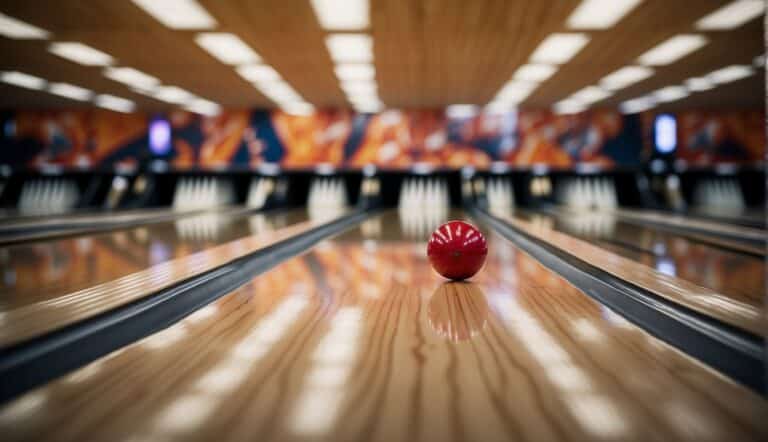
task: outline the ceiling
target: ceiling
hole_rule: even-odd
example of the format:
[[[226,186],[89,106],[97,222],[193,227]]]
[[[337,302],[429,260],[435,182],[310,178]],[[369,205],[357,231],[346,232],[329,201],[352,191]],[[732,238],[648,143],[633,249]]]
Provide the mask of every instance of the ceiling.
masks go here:
[[[409,108],[434,107],[457,103],[487,104],[518,67],[526,62],[537,45],[553,32],[568,32],[565,21],[580,1],[574,0],[370,0],[370,26],[379,96],[388,107]],[[132,67],[227,107],[272,107],[276,105],[232,69],[208,54],[193,41],[197,31],[168,29],[129,0],[46,0],[28,1],[0,0],[0,12],[51,32],[50,40],[17,40],[0,37],[0,70],[14,70],[134,100],[141,110],[167,110],[171,105],[131,91],[127,86],[104,77],[103,68],[83,66],[49,53],[46,48],[53,41],[78,41],[114,56],[120,66]],[[762,18],[755,19],[731,31],[695,31],[693,23],[731,0],[646,0],[615,25],[607,30],[584,31],[591,37],[588,45],[540,86],[520,106],[524,108],[545,108],[620,68],[631,64],[643,53],[673,35],[694,32],[708,36],[709,44],[671,65],[658,67],[654,76],[619,91],[594,107],[616,106],[621,102],[732,64],[751,64],[755,56],[765,53]],[[316,107],[345,107],[349,105],[334,74],[333,63],[323,40],[328,33],[321,28],[308,0],[198,0],[217,21],[216,31],[233,32],[246,42],[302,96]],[[765,72],[761,69],[756,75],[665,105],[669,108],[720,108],[763,107],[765,96]],[[46,93],[0,84],[0,108],[68,107],[89,105]]]

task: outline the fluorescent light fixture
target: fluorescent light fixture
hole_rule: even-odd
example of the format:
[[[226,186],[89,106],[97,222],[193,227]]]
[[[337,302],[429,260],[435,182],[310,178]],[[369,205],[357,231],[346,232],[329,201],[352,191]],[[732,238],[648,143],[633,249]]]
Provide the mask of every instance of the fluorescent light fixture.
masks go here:
[[[372,46],[372,40],[370,36],[365,34],[333,34],[326,37],[326,44],[334,62],[339,63],[346,63],[371,62],[373,59]]]
[[[363,95],[377,95],[377,85],[375,81],[367,80],[349,80],[347,81],[342,81],[340,84],[341,89],[348,95],[362,94]]]
[[[211,55],[223,63],[227,64],[236,65],[255,63],[260,61],[259,55],[237,36],[231,33],[213,32],[199,33],[195,38],[195,42],[204,49]]]
[[[705,77],[695,77],[689,79],[685,81],[685,86],[691,91],[697,92],[698,91],[703,91],[712,89],[716,86],[709,78]]]
[[[135,107],[135,103],[129,100],[119,97],[107,94],[103,94],[97,96],[95,100],[95,104],[100,107],[126,113],[133,111]]]
[[[689,94],[688,90],[683,86],[669,86],[658,90],[652,93],[654,99],[658,102],[666,102],[675,101],[688,96]]]
[[[447,106],[446,111],[446,116],[450,119],[464,119],[471,118],[477,115],[479,111],[478,106],[474,105],[466,104],[455,104]]]
[[[297,102],[281,103],[280,109],[289,114],[303,116],[310,115],[314,112],[314,108],[311,104],[301,101]]]
[[[118,82],[137,88],[143,88],[147,89],[158,85],[161,82],[156,78],[140,71],[129,67],[109,67],[104,70],[104,74],[106,77]]]
[[[560,114],[573,114],[581,112],[587,109],[583,103],[573,99],[567,99],[559,102],[554,105],[554,109],[555,113]]]
[[[616,71],[602,78],[600,82],[600,86],[605,89],[613,91],[621,89],[650,77],[654,74],[654,70],[648,67],[640,66],[627,66]]]
[[[203,115],[213,116],[217,115],[221,112],[221,108],[218,104],[211,101],[200,98],[195,98],[188,103],[185,107],[188,110],[195,113]]]
[[[133,3],[167,27],[174,29],[210,29],[216,26],[216,20],[195,0],[133,0]]]
[[[51,83],[49,86],[48,91],[53,94],[72,99],[82,101],[87,101],[92,97],[93,93],[92,91],[87,89],[66,83]]]
[[[583,0],[580,4],[569,17],[567,21],[567,26],[572,29],[606,29],[613,26],[640,3],[642,0]]]
[[[42,29],[21,21],[7,15],[0,13],[0,35],[13,39],[47,39],[50,34],[48,31]]]
[[[368,0],[311,0],[312,6],[317,16],[321,26],[326,30],[344,30],[348,31],[353,30],[363,30],[369,26],[369,4]]]
[[[336,75],[341,81],[356,80],[372,80],[375,76],[375,69],[371,64],[363,63],[346,63],[344,64],[338,64],[335,68]]]
[[[44,79],[34,76],[16,71],[8,71],[6,72],[0,72],[0,81],[16,86],[36,90],[41,90],[45,87],[47,82]]]
[[[764,0],[737,0],[726,5],[705,16],[696,22],[695,27],[701,30],[727,30],[734,29],[764,14],[765,6]]]
[[[526,64],[517,69],[513,77],[516,80],[535,82],[541,82],[546,80],[552,76],[556,71],[558,67],[546,64]]]
[[[536,63],[553,64],[562,64],[567,62],[579,52],[588,42],[589,38],[586,34],[578,33],[555,33],[547,37],[535,50],[531,56],[531,61]]]
[[[356,104],[354,107],[355,110],[360,113],[376,113],[381,111],[384,107],[382,103],[378,102],[376,103]]]
[[[733,65],[712,72],[706,76],[708,79],[717,84],[722,84],[732,82],[752,75],[755,71],[751,66],[745,65]]]
[[[588,86],[578,91],[571,95],[571,98],[585,104],[590,104],[604,99],[611,96],[611,92],[602,89],[596,86]]]
[[[524,100],[535,90],[538,85],[537,83],[526,82],[515,80],[511,80],[505,84],[505,85],[497,94],[494,101],[497,101],[511,103],[518,103]]]
[[[653,108],[655,104],[654,100],[650,97],[640,97],[634,99],[625,101],[621,103],[620,108],[621,112],[627,114],[632,114],[642,112],[649,109]]]
[[[189,101],[195,98],[194,94],[175,86],[162,86],[155,89],[151,96],[159,100],[175,104],[181,104]]]
[[[61,57],[80,64],[88,66],[107,66],[112,64],[114,60],[110,55],[86,45],[76,42],[59,42],[53,43],[48,47],[50,52]]]
[[[380,105],[381,103],[380,99],[376,96],[353,96],[351,97],[347,97],[350,102],[355,105]]]
[[[515,104],[511,103],[499,101],[492,101],[485,106],[483,110],[484,112],[489,114],[496,115],[511,112],[516,109]]]
[[[682,34],[670,38],[646,52],[638,58],[639,63],[648,66],[657,66],[670,64],[682,58],[700,48],[704,46],[709,40],[705,37],[700,35],[690,34]]]
[[[281,77],[278,72],[268,65],[258,64],[251,65],[246,65],[237,67],[237,71],[240,76],[249,81],[257,83],[281,81]]]
[[[256,84],[257,87],[262,93],[273,101],[278,102],[288,101],[293,102],[299,102],[303,101],[302,97],[289,85],[284,82],[274,82],[276,83],[262,84]]]

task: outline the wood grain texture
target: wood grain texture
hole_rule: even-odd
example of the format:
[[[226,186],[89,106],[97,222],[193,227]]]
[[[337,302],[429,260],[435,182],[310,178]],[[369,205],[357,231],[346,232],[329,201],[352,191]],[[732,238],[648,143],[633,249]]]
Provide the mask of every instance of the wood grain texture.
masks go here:
[[[738,302],[747,304],[761,310],[765,304],[766,280],[764,260],[754,256],[735,252],[685,238],[650,226],[628,223],[610,213],[602,212],[587,212],[579,214],[569,212],[553,211],[549,213],[532,213],[517,210],[516,215],[533,222],[548,225],[557,230],[597,244],[601,247],[662,272],[710,289]]]
[[[721,377],[604,308],[503,239],[491,233],[487,265],[471,283],[446,283],[430,269],[425,257],[425,239],[404,240],[394,213],[378,219],[380,230],[365,227],[326,242],[254,279],[253,282],[171,327],[21,397],[0,409],[0,429],[4,440],[236,440],[293,441],[316,440],[416,441],[671,440],[758,440],[768,438],[768,404],[755,394]]]
[[[504,219],[516,228],[546,243],[550,244],[587,263],[669,300],[675,302],[736,327],[749,331],[763,337],[767,329],[763,308],[753,303],[745,303],[676,277],[666,274],[575,237],[553,230],[550,225],[528,221],[515,216],[503,216]]]
[[[374,41],[374,59],[380,98],[391,107],[419,108],[461,103],[486,104],[551,32],[574,32],[565,25],[568,16],[580,2],[574,0],[371,0],[369,29]],[[50,31],[54,41],[79,41],[113,55],[120,65],[134,67],[158,78],[165,84],[176,85],[229,108],[270,107],[275,105],[229,67],[210,56],[193,42],[196,31],[167,29],[129,1],[77,0],[43,0],[28,2],[7,0],[0,2],[1,12]],[[236,33],[305,98],[319,107],[348,106],[333,72],[333,63],[323,41],[328,32],[322,30],[308,0],[199,0],[219,24],[215,30]],[[523,107],[539,108],[549,106],[624,66],[634,64],[640,55],[674,35],[696,32],[693,23],[731,0],[646,0],[611,29],[587,31],[592,41],[522,103]],[[669,66],[659,67],[653,77],[618,92],[597,106],[615,107],[618,103],[732,64],[751,64],[754,57],[764,52],[761,20],[756,19],[732,31],[702,32],[710,41],[706,47]],[[0,44],[0,70],[19,70],[54,81],[62,81],[135,100],[141,109],[167,110],[173,106],[140,94],[103,76],[100,68],[79,65],[47,53],[48,41],[21,41],[2,38]],[[663,105],[660,109],[687,107],[763,107],[764,73]],[[89,105],[49,94],[1,84],[0,107],[84,107]]]
[[[107,253],[111,259],[77,256],[78,246],[85,241],[92,247],[93,238],[86,237],[69,240],[75,244],[75,248],[64,248],[65,252],[74,254],[74,265],[66,269],[67,274],[42,291],[33,283],[29,286],[18,285],[5,296],[2,305],[2,326],[0,330],[0,347],[4,347],[57,329],[139,299],[200,273],[207,271],[322,224],[318,221],[307,220],[305,215],[294,213],[294,217],[304,220],[273,231],[268,216],[258,215],[240,219],[234,226],[214,214],[179,219],[171,227],[177,229],[183,239],[186,228],[194,238],[197,228],[206,237],[206,230],[215,230],[222,221],[230,241],[176,241],[174,248],[156,245],[153,254],[152,243],[146,242],[133,248],[143,249],[149,253],[139,255],[135,261],[126,258],[137,233],[154,227],[145,227],[129,231],[121,231],[105,235],[115,238],[115,248]],[[52,261],[33,260],[31,277],[52,272],[56,274],[61,263],[54,256]],[[9,271],[16,269],[7,261],[23,261],[14,248],[5,251],[7,260],[1,266]],[[76,290],[67,290],[73,286],[84,287]],[[46,244],[30,246],[46,248]]]

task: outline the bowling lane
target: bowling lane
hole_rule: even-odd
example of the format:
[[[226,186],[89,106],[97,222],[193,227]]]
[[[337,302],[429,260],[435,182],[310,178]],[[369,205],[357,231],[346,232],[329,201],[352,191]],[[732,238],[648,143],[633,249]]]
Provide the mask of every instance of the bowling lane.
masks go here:
[[[0,428],[5,440],[275,440],[486,440],[756,440],[768,438],[768,406],[762,398],[718,375],[622,319],[489,230],[488,264],[470,283],[445,283],[431,270],[425,257],[425,229],[413,229],[413,220],[398,220],[396,212],[389,212],[279,265],[236,291],[166,329],[0,407]]]
[[[763,309],[766,283],[764,261],[753,255],[745,254],[695,241],[652,227],[627,222],[609,212],[594,212],[576,213],[572,212],[538,213],[519,211],[520,218],[550,226],[556,230],[590,241],[617,254],[649,266],[662,273],[682,279],[718,292],[736,301],[747,304],[757,309]]]

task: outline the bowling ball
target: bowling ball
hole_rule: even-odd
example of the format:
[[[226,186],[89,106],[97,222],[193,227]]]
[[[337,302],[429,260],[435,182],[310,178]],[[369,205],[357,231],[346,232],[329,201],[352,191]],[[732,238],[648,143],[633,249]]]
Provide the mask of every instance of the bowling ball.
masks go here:
[[[478,272],[484,263],[487,253],[487,245],[485,237],[476,227],[463,221],[454,220],[446,223],[437,228],[431,236],[427,246],[427,254],[432,267],[440,274],[448,279],[459,280],[470,278]]]

